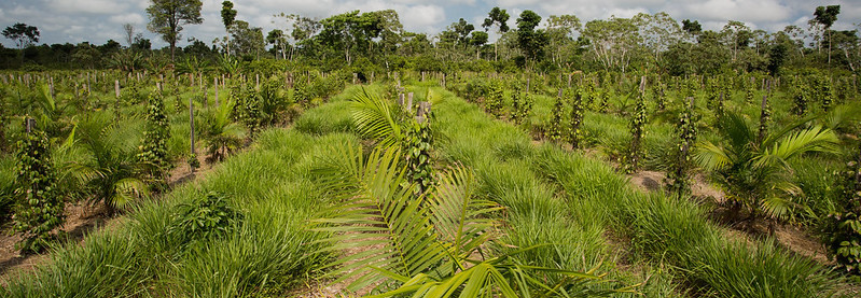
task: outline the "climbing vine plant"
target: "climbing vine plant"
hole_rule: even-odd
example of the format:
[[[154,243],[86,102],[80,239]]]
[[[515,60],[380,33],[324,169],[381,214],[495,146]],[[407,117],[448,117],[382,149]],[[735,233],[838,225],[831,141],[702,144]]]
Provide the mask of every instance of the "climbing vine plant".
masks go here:
[[[152,92],[149,98],[146,119],[146,124],[140,148],[141,152],[138,154],[138,158],[145,167],[149,174],[152,181],[157,188],[166,184],[167,171],[170,169],[171,165],[167,151],[167,142],[170,137],[169,123],[165,111],[165,106],[162,97],[158,95],[158,92]]]
[[[49,245],[50,232],[64,223],[64,202],[58,190],[56,175],[49,154],[49,146],[46,134],[41,131],[34,130],[18,142],[18,151],[14,154],[18,162],[15,193],[19,201],[19,208],[14,216],[14,230],[23,234],[23,240],[15,246],[24,253],[38,253]]]

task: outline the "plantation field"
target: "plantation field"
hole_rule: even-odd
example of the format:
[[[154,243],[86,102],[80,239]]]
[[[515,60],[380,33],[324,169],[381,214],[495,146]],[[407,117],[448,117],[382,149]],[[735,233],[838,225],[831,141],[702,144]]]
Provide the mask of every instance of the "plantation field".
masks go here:
[[[361,85],[347,73],[237,76],[215,99],[211,84],[205,91],[182,77],[160,81],[152,76],[139,82],[129,74],[119,98],[107,82],[95,93],[78,100],[74,82],[56,89],[56,102],[47,84],[34,90],[25,85],[6,85],[4,96],[8,122],[35,117],[37,130],[45,134],[54,183],[67,203],[86,202],[106,209],[106,217],[119,218],[112,226],[88,233],[79,244],[45,232],[48,259],[31,271],[11,269],[3,273],[3,297],[305,297],[367,295],[465,296],[762,297],[854,297],[858,284],[821,255],[829,249],[814,235],[828,235],[829,214],[842,209],[839,171],[856,153],[851,145],[857,135],[857,91],[823,105],[811,90],[802,114],[794,85],[768,81],[755,87],[747,77],[716,76],[680,79],[614,74],[588,74],[566,80],[564,74],[531,75],[402,73]],[[2,155],[5,209],[12,213],[16,193],[17,152]],[[198,167],[213,168],[182,182],[166,181],[166,170]],[[813,243],[813,257],[784,240],[776,231],[799,230],[795,240]],[[630,179],[647,170],[658,174],[651,191],[639,188]],[[4,126],[5,141],[33,137],[20,126]],[[163,156],[156,168],[142,153]],[[151,135],[161,135],[154,150],[147,150]],[[23,98],[36,98],[39,106],[23,107]],[[690,189],[708,186],[712,198]],[[153,82],[168,85],[167,92],[150,87]],[[737,142],[746,150],[732,151]]]

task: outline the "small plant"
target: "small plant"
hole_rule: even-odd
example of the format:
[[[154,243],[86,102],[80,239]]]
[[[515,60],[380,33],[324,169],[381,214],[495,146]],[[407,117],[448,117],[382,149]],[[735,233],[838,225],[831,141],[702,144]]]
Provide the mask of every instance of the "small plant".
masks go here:
[[[573,149],[578,149],[582,145],[581,143],[583,139],[582,127],[582,123],[584,118],[584,113],[582,95],[582,89],[581,92],[575,92],[575,93],[572,99],[572,107],[570,119],[569,132],[570,141]]]
[[[198,155],[193,153],[188,156],[187,161],[192,173],[194,173],[201,165],[197,157],[197,156]]]
[[[729,199],[731,216],[738,220],[744,220],[751,223],[764,216],[780,219],[789,219],[792,215],[791,211],[798,206],[791,199],[800,192],[800,188],[791,181],[791,167],[787,161],[808,152],[829,152],[838,141],[833,131],[818,126],[796,131],[794,129],[801,127],[805,123],[798,123],[782,128],[773,134],[760,137],[755,129],[749,126],[740,114],[728,113],[722,119],[719,132],[723,140],[719,145],[706,141],[698,144],[695,158],[698,164],[707,170],[714,171],[717,181],[724,186]]]
[[[229,198],[214,193],[210,193],[201,198],[196,198],[191,202],[187,204],[182,204],[177,207],[175,222],[168,229],[168,233],[179,239],[180,243],[187,244],[193,242],[206,240],[211,238],[224,236],[229,230],[239,225],[243,218],[243,214],[229,206]]]
[[[823,239],[829,253],[829,257],[834,259],[848,272],[855,274],[861,274],[861,145],[855,159],[847,164],[846,169],[840,172],[843,176],[838,180],[843,184],[838,186],[843,194],[837,203],[838,210],[828,215],[823,226]]]
[[[210,163],[216,161],[223,161],[226,156],[236,150],[241,146],[246,134],[245,129],[238,123],[232,121],[231,113],[234,109],[235,103],[231,100],[217,108],[216,110],[208,114],[204,114],[203,128],[202,137],[206,140],[207,146],[207,156],[206,161]]]
[[[415,121],[408,121],[405,125],[403,149],[405,150],[406,176],[408,182],[416,185],[416,194],[419,195],[432,187],[434,178],[434,171],[431,161],[431,151],[433,144],[431,125],[432,115],[430,111],[423,111],[420,104],[420,114]]]
[[[635,111],[631,117],[630,130],[632,138],[628,151],[623,161],[623,168],[625,172],[631,173],[639,169],[639,164],[642,154],[641,142],[645,132],[644,129],[647,119],[645,104],[644,102],[642,92],[637,97]]]
[[[502,117],[503,109],[504,88],[501,82],[496,80],[491,83],[489,90],[485,99],[485,111],[498,118]]]
[[[154,91],[149,99],[148,107],[146,117],[147,121],[141,142],[140,148],[140,152],[137,157],[149,175],[149,179],[155,189],[162,189],[166,186],[167,172],[172,165],[167,152],[167,142],[170,137],[170,132],[168,120],[165,114],[164,100]]]
[[[806,114],[808,110],[808,100],[810,92],[810,86],[803,82],[800,83],[792,87],[792,91],[793,103],[792,112],[796,115],[802,116]]]
[[[553,117],[550,124],[551,127],[549,136],[551,141],[552,142],[557,144],[561,142],[563,138],[562,121],[564,110],[563,94],[563,90],[559,88],[558,94],[555,99],[553,108],[552,113],[553,113]]]
[[[17,213],[13,216],[15,231],[23,233],[23,241],[15,246],[24,253],[38,253],[49,245],[50,232],[63,224],[65,218],[64,211],[64,202],[57,186],[56,174],[53,168],[46,134],[42,131],[34,130],[26,135],[24,140],[18,143],[19,150],[14,154],[18,161],[15,194],[19,200]]]
[[[350,261],[336,260],[326,267],[336,268],[325,275],[337,282],[348,282],[347,290],[354,291],[373,287],[381,293],[374,297],[399,297],[404,294],[418,297],[467,297],[509,297],[552,296],[585,297],[605,296],[620,292],[632,292],[631,287],[617,287],[590,289],[589,283],[601,283],[601,276],[562,269],[523,265],[515,260],[514,255],[534,250],[542,245],[522,248],[512,253],[495,256],[488,255],[483,248],[495,239],[491,229],[497,224],[489,216],[501,209],[493,203],[474,196],[475,180],[470,170],[463,168],[453,168],[439,175],[439,184],[421,196],[413,196],[415,185],[406,183],[398,158],[402,155],[394,148],[378,149],[365,158],[360,148],[344,147],[337,150],[322,167],[314,169],[313,173],[322,179],[331,198],[332,208],[323,212],[319,218],[313,221],[315,231],[335,232],[322,242],[330,244],[324,251],[335,249],[351,249],[363,252],[349,257]],[[555,273],[565,277],[556,284],[537,279],[531,273]]]
[[[679,136],[678,146],[674,162],[671,166],[666,179],[667,192],[671,194],[675,194],[680,198],[690,191],[690,185],[689,172],[693,167],[690,152],[693,148],[695,144],[697,136],[696,119],[693,97],[690,97],[690,104],[686,105],[685,109],[679,116],[679,122],[677,128]]]
[[[832,86],[832,82],[830,78],[820,78],[820,90],[819,90],[821,101],[822,110],[827,112],[831,109],[834,103],[834,92]]]

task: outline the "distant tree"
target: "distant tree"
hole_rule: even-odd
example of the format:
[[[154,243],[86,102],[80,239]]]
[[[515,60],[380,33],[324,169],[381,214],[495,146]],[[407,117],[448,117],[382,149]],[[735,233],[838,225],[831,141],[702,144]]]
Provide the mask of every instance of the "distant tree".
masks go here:
[[[226,30],[229,32],[231,27],[234,23],[237,15],[237,10],[233,9],[234,5],[231,1],[224,1],[222,3],[221,18]],[[230,54],[230,47],[229,49],[230,42],[226,40],[225,44],[227,48],[226,49],[227,53]]]
[[[123,29],[125,34],[125,40],[130,48],[131,47],[133,46],[134,40],[135,34],[134,36],[135,30],[134,26],[130,23],[126,23],[123,25]]]
[[[551,15],[547,21],[547,30],[551,54],[553,62],[559,63],[560,61],[565,55],[561,53],[562,49],[567,47],[572,44],[574,31],[580,32],[582,29],[582,25],[580,19],[574,15],[563,15],[559,16],[555,15]]]
[[[685,31],[694,35],[698,35],[702,31],[702,27],[700,23],[696,20],[692,21],[688,19],[686,19],[682,21],[682,29]]]
[[[221,13],[222,21],[226,29],[230,28],[234,22],[237,15],[237,10],[233,9],[234,5],[231,1],[223,1],[222,4],[222,8]]]
[[[469,44],[470,34],[475,29],[474,25],[470,24],[462,18],[460,18],[459,21],[452,24],[452,28],[454,32],[458,34],[458,44],[464,46]]]
[[[488,41],[489,35],[485,32],[477,31],[473,31],[470,38],[470,43],[471,45],[476,47],[477,49],[477,58],[480,58],[479,54],[480,54],[482,46],[486,44]]]
[[[150,39],[145,38],[144,39],[143,34],[139,33],[135,36],[134,41],[132,48],[133,48],[141,50],[150,50],[152,45]]]
[[[517,43],[527,59],[531,59],[535,61],[539,60],[543,55],[543,49],[548,40],[547,34],[542,30],[534,30],[541,23],[541,16],[530,10],[525,10],[517,20]]]
[[[268,34],[266,38],[267,43],[274,45],[276,60],[280,52],[282,59],[286,59],[286,47],[287,43],[286,38],[283,31],[279,29],[272,29]]]
[[[832,48],[831,43],[832,34],[830,32],[831,27],[837,19],[837,16],[840,12],[840,5],[831,5],[827,6],[818,6],[814,13],[814,21],[823,27],[824,32],[828,33],[829,37],[829,44],[828,63],[830,66],[831,58],[831,52]]]
[[[494,7],[489,13],[488,18],[485,19],[482,25],[487,32],[490,27],[497,25],[497,33],[501,35],[502,34],[509,31],[509,26],[508,28],[507,22],[510,17],[506,10],[498,7]],[[495,51],[495,59],[498,60],[498,41],[494,43]]]
[[[20,49],[24,48],[33,44],[39,42],[40,32],[35,26],[29,26],[23,23],[17,23],[12,26],[6,28],[2,32],[3,36],[7,38],[11,39],[15,41],[17,47]]]
[[[265,48],[265,40],[263,34],[262,28],[258,27],[251,27],[247,21],[237,20],[231,28],[230,32],[232,36],[232,42],[235,46],[235,50],[238,55],[254,55],[259,57],[259,52]]]
[[[161,35],[163,40],[170,44],[171,60],[175,60],[175,50],[177,41],[181,38],[180,32],[184,29],[181,25],[188,24],[200,24],[204,21],[201,15],[201,10],[202,4],[201,0],[150,0],[151,5],[146,9],[151,21],[148,25],[148,30]]]

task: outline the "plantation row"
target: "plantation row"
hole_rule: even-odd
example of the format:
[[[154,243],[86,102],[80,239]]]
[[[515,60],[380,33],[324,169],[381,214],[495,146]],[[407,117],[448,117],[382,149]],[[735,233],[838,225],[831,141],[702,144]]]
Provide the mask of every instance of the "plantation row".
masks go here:
[[[200,110],[204,125],[194,126],[213,159],[223,158],[230,147],[239,148],[246,138],[227,144],[199,129],[219,120],[254,140],[248,150],[226,160],[204,179],[172,189],[163,186],[160,197],[124,205],[128,218],[118,227],[89,235],[82,246],[72,243],[57,246],[50,261],[33,273],[14,277],[3,289],[9,297],[53,296],[79,297],[154,296],[228,297],[301,295],[311,291],[300,285],[317,282],[330,285],[329,290],[364,294],[432,296],[632,296],[808,297],[853,295],[851,282],[825,265],[795,254],[772,239],[769,230],[775,225],[796,224],[832,237],[827,243],[839,243],[859,234],[846,233],[844,222],[853,207],[844,195],[854,186],[832,187],[851,180],[831,174],[853,156],[858,91],[853,77],[833,79],[814,74],[776,79],[754,74],[679,79],[606,73],[525,75],[410,73],[378,79],[383,84],[351,87],[318,107],[309,101],[329,96],[296,96],[311,88],[292,87],[290,75],[262,76],[259,87],[250,78]],[[199,78],[195,87],[167,83],[162,96],[145,96],[146,88],[134,89],[136,77],[129,75],[119,100],[101,95],[90,113],[124,124],[103,127],[148,133],[122,138],[129,148],[150,152],[152,129],[153,110],[166,110],[169,136],[164,139],[167,164],[173,164],[191,148],[187,99],[200,108],[208,103],[201,91]],[[691,177],[698,172],[720,185],[727,196],[723,222],[711,206],[690,198]],[[92,137],[78,137],[92,122],[87,114],[42,143],[53,156]],[[632,188],[622,173],[644,169],[667,171],[666,192],[643,193]],[[319,85],[343,86],[349,75],[311,76]],[[66,198],[94,198],[94,188],[61,188]],[[47,160],[62,178],[71,168],[59,160]],[[750,233],[751,237],[733,238],[726,223]],[[842,254],[841,265],[853,272],[852,254]],[[16,126],[12,138],[36,139]],[[279,123],[292,123],[291,129],[265,128]],[[108,94],[118,78],[100,87]],[[144,170],[141,179],[163,177]],[[130,119],[138,119],[138,127],[125,128]],[[332,95],[338,88],[318,87]],[[436,85],[443,85],[464,98],[460,98]],[[21,163],[11,155],[7,164]],[[162,109],[152,98],[165,102]]]

